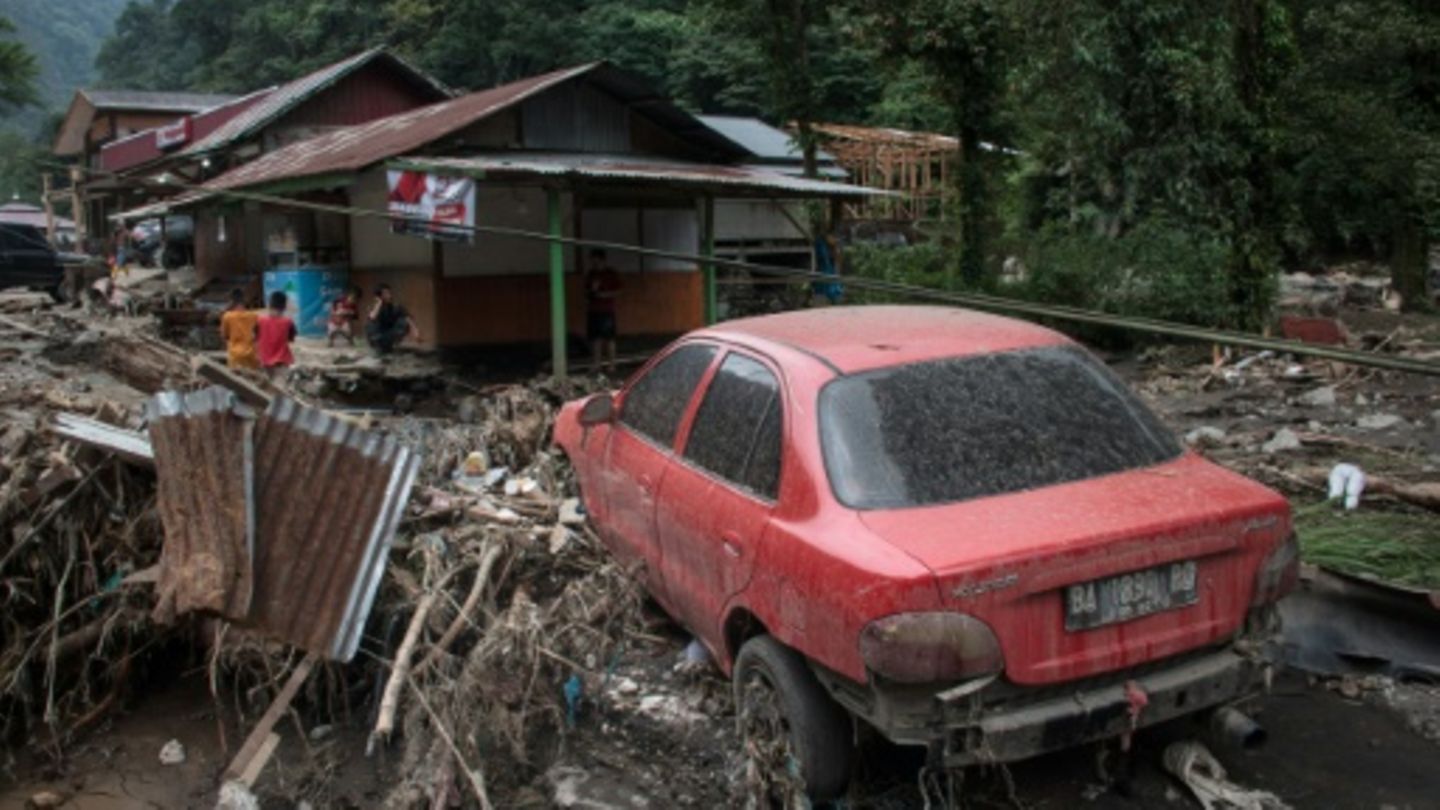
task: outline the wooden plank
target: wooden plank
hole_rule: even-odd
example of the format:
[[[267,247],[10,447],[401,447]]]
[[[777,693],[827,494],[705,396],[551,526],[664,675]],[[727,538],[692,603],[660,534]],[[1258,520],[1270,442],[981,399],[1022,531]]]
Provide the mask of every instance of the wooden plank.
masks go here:
[[[253,759],[247,764],[237,780],[248,788],[253,787],[264,767],[272,756],[280,741],[279,733],[271,732],[265,738]]]
[[[270,754],[262,754],[275,725],[285,713],[319,658],[316,653],[309,653],[299,664],[245,741],[225,772],[225,780],[235,780],[250,772],[253,761],[259,759],[261,768]]]

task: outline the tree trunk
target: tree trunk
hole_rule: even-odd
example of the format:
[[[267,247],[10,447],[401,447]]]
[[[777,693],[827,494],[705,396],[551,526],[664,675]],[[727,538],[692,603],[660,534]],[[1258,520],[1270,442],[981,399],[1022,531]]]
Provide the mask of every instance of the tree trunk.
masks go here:
[[[960,244],[959,267],[961,278],[966,285],[976,286],[984,279],[984,225],[985,179],[978,131],[972,126],[961,125],[960,130],[960,148],[956,170],[953,175],[959,186],[957,195]]]
[[[1393,287],[1401,295],[1403,307],[1408,311],[1430,311],[1432,307],[1427,289],[1428,253],[1427,235],[1425,229],[1407,210],[1396,217],[1392,240],[1391,266]]]

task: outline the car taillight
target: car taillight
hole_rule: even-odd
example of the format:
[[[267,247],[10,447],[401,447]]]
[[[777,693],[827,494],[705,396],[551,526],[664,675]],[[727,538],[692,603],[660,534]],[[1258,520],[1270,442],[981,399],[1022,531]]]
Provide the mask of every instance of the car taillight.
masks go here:
[[[1300,556],[1300,549],[1296,535],[1293,532],[1269,554],[1257,572],[1252,607],[1275,602],[1294,590],[1299,578]]]
[[[944,612],[898,614],[871,622],[860,633],[860,651],[863,661],[870,670],[888,679],[903,683],[931,683],[1000,672],[1004,665],[1002,652],[993,631],[981,620],[961,613]]]

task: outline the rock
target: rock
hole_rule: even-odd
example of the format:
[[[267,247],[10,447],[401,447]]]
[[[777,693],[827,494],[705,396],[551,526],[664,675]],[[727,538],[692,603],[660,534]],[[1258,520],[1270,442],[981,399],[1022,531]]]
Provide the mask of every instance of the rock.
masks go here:
[[[159,760],[162,765],[176,765],[184,763],[186,759],[185,749],[182,743],[177,739],[172,739],[163,746],[159,753]]]
[[[260,804],[258,800],[245,784],[237,781],[227,781],[221,787],[215,810],[260,810]]]
[[[578,498],[568,498],[561,503],[558,514],[558,520],[561,525],[568,526],[576,526],[581,525],[586,521]]]
[[[1217,445],[1223,441],[1228,433],[1222,429],[1211,426],[1202,426],[1189,431],[1184,438],[1187,445],[1196,446],[1212,446]]]
[[[671,724],[693,724],[704,722],[706,718],[686,705],[682,699],[674,695],[651,694],[640,697],[639,708],[640,713],[659,721]]]
[[[25,806],[37,810],[48,810],[52,808],[58,808],[65,804],[68,798],[65,794],[49,790],[43,790],[32,795]]]
[[[1269,454],[1300,449],[1302,444],[1297,435],[1288,428],[1282,428],[1276,432],[1270,440],[1262,445],[1262,451]]]
[[[1324,386],[1304,393],[1297,398],[1300,404],[1312,407],[1334,407],[1337,403],[1337,395],[1335,386]]]
[[[1440,408],[1431,412],[1430,417],[1431,421],[1440,426]]]
[[[564,525],[556,525],[549,531],[548,538],[548,550],[551,555],[557,555],[561,553],[568,544],[570,537],[570,532]]]
[[[1394,414],[1377,413],[1364,415],[1358,418],[1355,424],[1360,428],[1368,430],[1385,430],[1403,424],[1403,418]]]
[[[1363,407],[1369,405],[1369,400],[1361,393],[1356,393],[1354,400],[1354,404],[1358,407]]]
[[[607,773],[594,773],[578,767],[567,765],[556,765],[545,774],[545,778],[553,787],[552,799],[554,806],[561,808],[576,808],[580,810],[619,810],[648,808],[651,802],[635,787],[621,782],[619,775]]]

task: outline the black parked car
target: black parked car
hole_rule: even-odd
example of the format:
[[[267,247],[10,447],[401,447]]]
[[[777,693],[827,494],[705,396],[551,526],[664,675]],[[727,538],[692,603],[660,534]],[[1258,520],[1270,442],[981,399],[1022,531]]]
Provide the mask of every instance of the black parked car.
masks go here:
[[[42,229],[32,225],[0,223],[0,289],[22,287],[49,292],[56,301],[64,300],[71,291],[66,289],[66,268],[76,268],[94,264],[94,260],[83,254],[57,252],[48,242]]]

